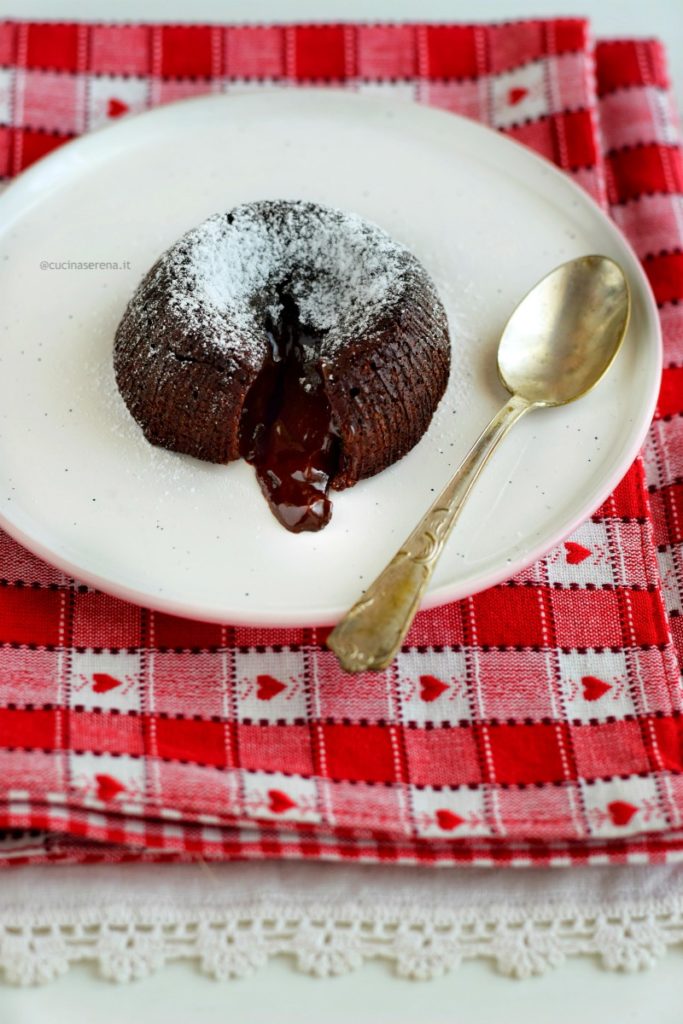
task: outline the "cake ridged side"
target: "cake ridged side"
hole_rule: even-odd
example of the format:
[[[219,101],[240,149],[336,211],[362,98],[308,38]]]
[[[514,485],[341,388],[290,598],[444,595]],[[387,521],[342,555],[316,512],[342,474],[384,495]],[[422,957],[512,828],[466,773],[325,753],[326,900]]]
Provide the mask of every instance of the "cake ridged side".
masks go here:
[[[340,490],[377,473],[409,452],[422,438],[446,389],[450,367],[450,344],[446,315],[429,280],[423,278],[412,291],[412,296],[395,319],[389,320],[361,344],[350,344],[344,351],[333,370],[323,367],[327,394],[340,432],[342,453],[338,471],[332,482],[333,488]]]
[[[169,315],[169,295],[176,284],[162,257],[144,278],[129,305],[116,333],[114,351],[114,367],[117,384],[127,406],[150,443],[207,461],[225,463],[239,458],[239,425],[246,394],[256,378],[268,352],[268,342],[265,336],[250,339],[249,347],[241,346],[229,321],[222,325],[211,324],[215,347],[208,345],[205,327],[201,323],[192,325]]]

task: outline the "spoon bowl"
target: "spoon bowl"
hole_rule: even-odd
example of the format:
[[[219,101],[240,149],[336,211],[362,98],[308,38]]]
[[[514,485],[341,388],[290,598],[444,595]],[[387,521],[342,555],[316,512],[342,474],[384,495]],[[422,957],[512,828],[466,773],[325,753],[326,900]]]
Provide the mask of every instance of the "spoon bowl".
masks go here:
[[[508,390],[537,406],[558,406],[574,401],[592,389],[602,377],[616,356],[626,331],[630,314],[630,293],[623,271],[614,261],[605,256],[589,255],[564,263],[553,270],[527,293],[510,316],[500,341],[498,353],[498,370],[501,381]]]

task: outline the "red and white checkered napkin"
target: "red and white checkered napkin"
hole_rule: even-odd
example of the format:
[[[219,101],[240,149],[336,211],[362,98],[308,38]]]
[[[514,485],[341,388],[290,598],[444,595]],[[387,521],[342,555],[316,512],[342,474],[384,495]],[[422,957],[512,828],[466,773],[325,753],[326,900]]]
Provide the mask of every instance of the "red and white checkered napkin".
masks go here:
[[[683,496],[683,171],[661,47],[655,42],[604,42],[592,51],[584,22],[563,20],[490,26],[376,26],[199,27],[0,24],[0,172],[7,178],[72,136],[127,113],[186,95],[278,84],[334,83],[354,90],[414,99],[483,120],[552,159],[610,209],[643,260],[661,309],[667,364],[658,414],[646,444],[644,465],[638,461],[608,501],[565,543],[510,583],[418,617],[399,658],[386,673],[353,677],[340,673],[319,629],[267,630],[193,623],[123,603],[66,578],[4,536],[0,539],[0,826],[27,832],[5,835],[2,859],[157,857],[295,857],[516,864],[683,856],[683,737],[679,668],[670,627],[681,645]]]

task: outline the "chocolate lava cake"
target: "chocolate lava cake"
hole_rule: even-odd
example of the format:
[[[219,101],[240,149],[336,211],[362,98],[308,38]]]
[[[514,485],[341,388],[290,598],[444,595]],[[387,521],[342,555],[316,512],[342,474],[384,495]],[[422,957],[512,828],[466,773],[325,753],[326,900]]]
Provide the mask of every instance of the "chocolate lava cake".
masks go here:
[[[378,227],[359,216],[307,202],[258,201],[213,216],[180,238],[149,270],[130,301],[116,332],[114,362],[117,383],[126,405],[152,444],[220,464],[243,457],[254,465],[263,491],[280,523],[295,532],[322,528],[330,518],[329,488],[341,490],[384,469],[407,453],[421,439],[445,390],[451,362],[447,318],[432,281],[416,258]]]

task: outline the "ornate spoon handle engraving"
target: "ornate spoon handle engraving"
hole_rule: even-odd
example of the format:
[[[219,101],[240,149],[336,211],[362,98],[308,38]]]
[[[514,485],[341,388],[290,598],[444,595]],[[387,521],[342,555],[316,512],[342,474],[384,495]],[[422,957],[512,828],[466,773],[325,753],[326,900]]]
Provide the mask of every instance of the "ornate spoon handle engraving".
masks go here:
[[[463,505],[482,469],[497,446],[512,426],[533,404],[514,394],[487,426],[450,481],[386,567],[330,634],[327,641],[343,668],[351,672],[381,670],[391,664],[411,624],[438,559]]]

